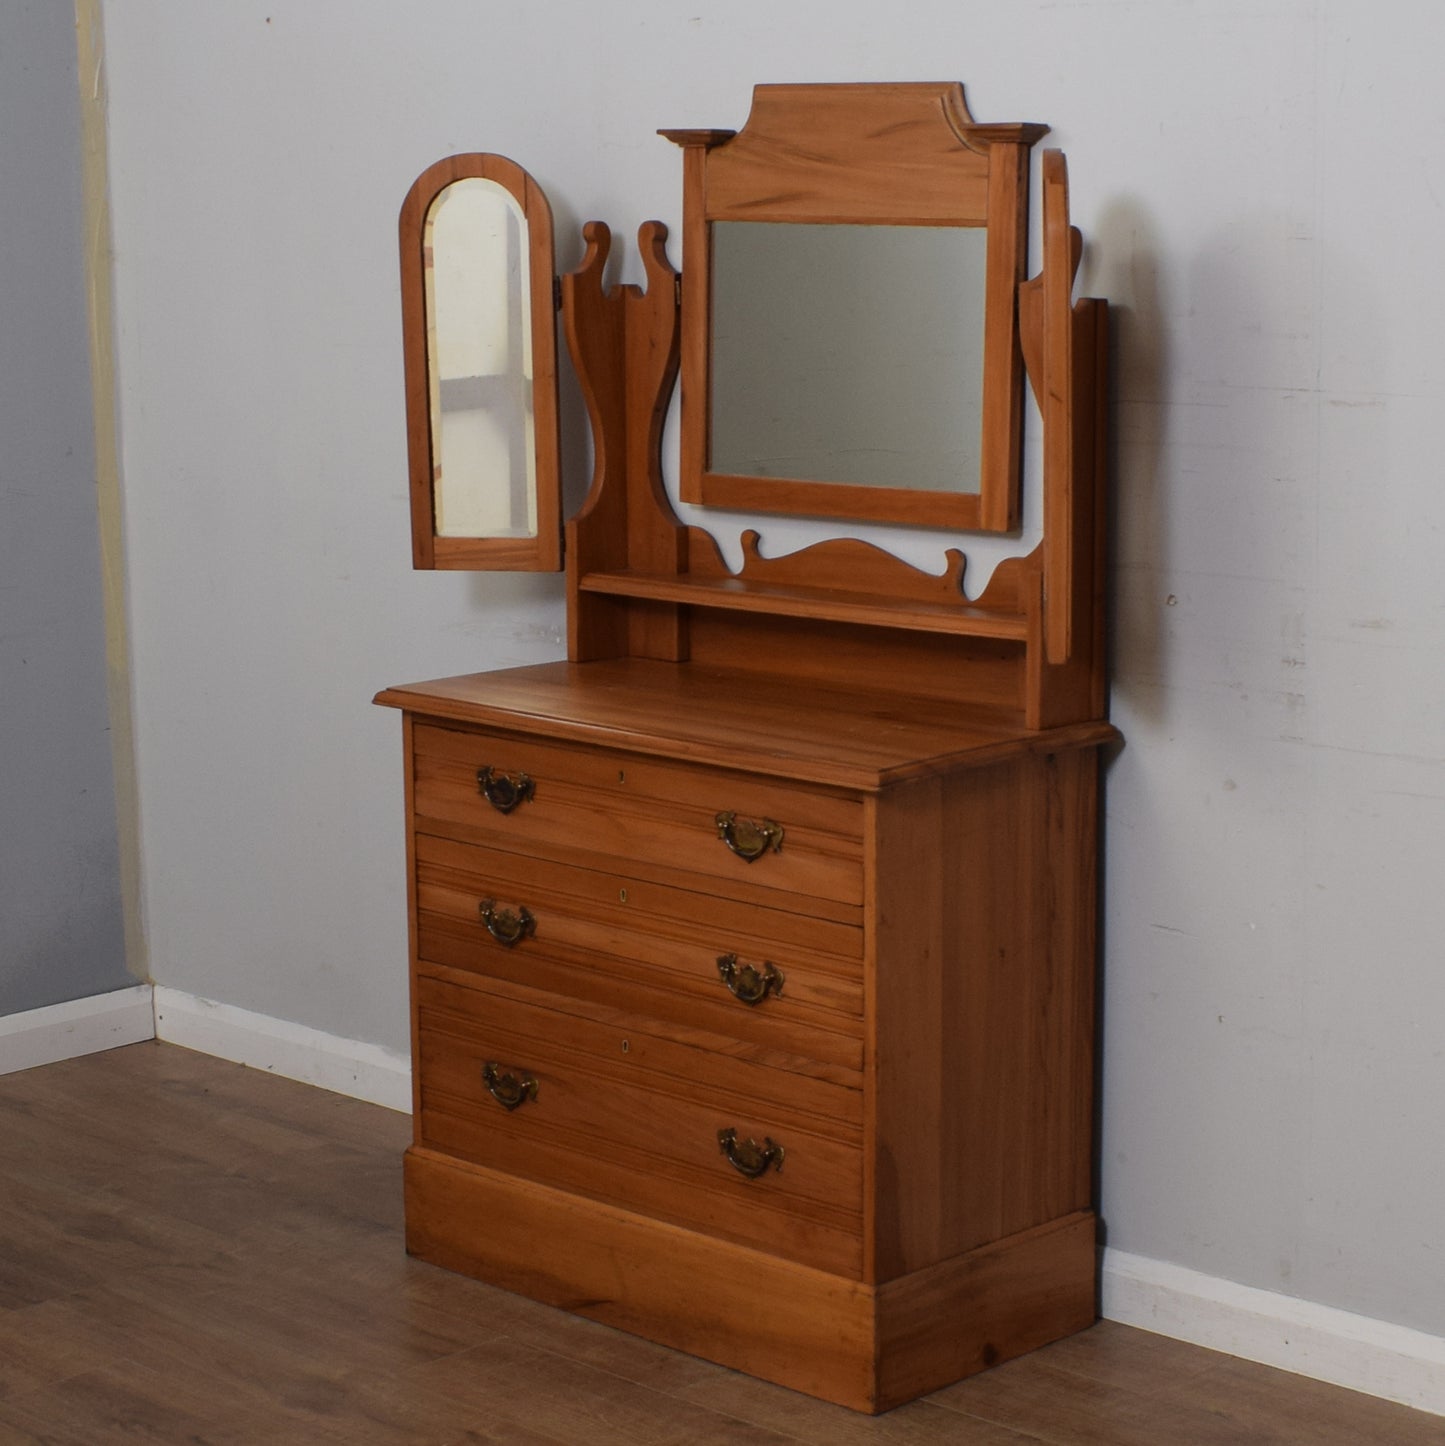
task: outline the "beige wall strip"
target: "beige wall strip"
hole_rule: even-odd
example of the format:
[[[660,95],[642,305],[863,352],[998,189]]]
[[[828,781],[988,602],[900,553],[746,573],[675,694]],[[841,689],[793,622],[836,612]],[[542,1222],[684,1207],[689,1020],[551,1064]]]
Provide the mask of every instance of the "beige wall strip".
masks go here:
[[[109,198],[104,37],[101,0],[76,0],[89,335],[94,415],[97,496],[106,642],[107,690],[116,795],[119,854],[127,966],[138,978],[149,979],[149,963],[142,920],[139,808],[131,690],[123,516],[116,409],[111,222]]]

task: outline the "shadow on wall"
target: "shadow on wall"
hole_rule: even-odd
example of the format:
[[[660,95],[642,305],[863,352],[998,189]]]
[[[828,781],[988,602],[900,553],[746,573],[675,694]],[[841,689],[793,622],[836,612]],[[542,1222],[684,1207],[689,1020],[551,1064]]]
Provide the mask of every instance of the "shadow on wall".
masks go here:
[[[1167,533],[1162,512],[1161,466],[1168,413],[1169,340],[1161,291],[1158,232],[1149,212],[1134,198],[1125,196],[1111,200],[1097,218],[1092,246],[1086,249],[1080,292],[1106,295],[1110,300],[1109,553],[1112,562],[1110,652],[1116,660],[1122,637],[1129,639],[1128,671],[1114,671],[1116,692],[1127,689],[1127,678],[1158,677],[1165,634],[1163,600],[1150,597],[1149,590],[1118,586],[1118,575],[1140,558],[1149,558],[1152,567],[1167,572]],[[1158,689],[1147,689],[1130,698],[1132,710],[1153,722],[1163,702]],[[1094,256],[1101,259],[1096,272],[1089,267]]]

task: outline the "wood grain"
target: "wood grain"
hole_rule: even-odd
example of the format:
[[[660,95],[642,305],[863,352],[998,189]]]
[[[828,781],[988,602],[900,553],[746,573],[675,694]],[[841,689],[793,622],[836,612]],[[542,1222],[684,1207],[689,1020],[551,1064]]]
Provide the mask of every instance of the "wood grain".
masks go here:
[[[960,1255],[877,1288],[878,1378],[875,1408],[884,1410],[1085,1329],[1096,1320],[1096,1222],[1091,1212],[1084,1212]]]
[[[809,618],[700,607],[692,609],[691,656],[694,667],[749,674],[756,688],[791,689],[806,685],[834,689],[849,679],[855,692],[886,681],[888,693],[916,699],[923,707],[950,705],[957,716],[976,722],[1024,722],[1026,698],[1025,644],[1007,638],[962,636],[888,627],[860,626],[836,617]]]
[[[406,1155],[408,1249],[414,1254],[611,1325],[642,1332],[653,1340],[777,1381],[784,1361],[788,1386],[867,1409],[873,1345],[870,1292],[857,1282],[647,1218],[414,1149]]]
[[[411,727],[419,1146],[431,1164],[414,1177],[410,1208],[429,1219],[427,1252],[443,1263],[472,1255],[470,1223],[442,1203],[479,1186],[463,1165],[575,1197],[571,1209],[617,1210],[773,1254],[882,1290],[899,1283],[895,1347],[875,1331],[864,1409],[880,1408],[1086,1323],[1094,1312],[1091,1219],[1094,919],[1097,725],[1033,735],[993,722],[973,750],[944,759],[912,757],[862,791],[810,786],[722,767],[703,745],[682,765],[667,746],[739,708],[767,747],[790,735],[810,761],[835,744],[874,746],[886,715],[892,744],[960,739],[956,715],[932,733],[934,706],[912,698],[775,695],[753,685],[678,696],[684,678],[705,691],[717,680],[696,666],[615,661],[494,675],[477,686],[503,698],[515,682],[532,701],[499,730],[431,721],[438,697],[467,691],[458,683],[405,695]],[[746,1015],[694,987],[716,959],[682,896],[704,897],[715,920],[760,888],[812,965],[808,1008]],[[610,717],[638,683],[635,712],[648,714],[657,741],[643,756],[528,734],[562,714]],[[718,849],[711,822],[720,790],[785,821],[783,849],[749,865]],[[785,1147],[784,1170],[742,1183],[714,1150],[719,1128]],[[502,884],[508,909],[529,911],[532,932],[511,947],[480,929],[475,911]],[[483,766],[529,776],[533,795],[502,815],[477,790]],[[487,1061],[535,1082],[538,1097],[509,1112],[483,1088]],[[858,978],[861,939],[861,1019],[819,1013],[830,979]],[[665,1341],[669,1327],[638,1303],[633,1327]],[[821,942],[861,923],[843,957],[829,963]],[[965,1312],[969,1329],[930,1334],[921,1321]],[[789,1381],[796,1364],[780,1350],[771,1376]],[[642,883],[641,915],[628,896]],[[856,923],[835,911],[862,906]]]
[[[957,83],[756,85],[745,125],[735,138],[707,150],[707,219],[959,225],[983,224],[989,217],[988,177],[993,144],[1029,144],[1047,129],[1039,126],[991,127],[977,125],[969,114],[961,85]]]
[[[611,232],[605,224],[593,221],[584,225],[585,252],[579,268],[561,277],[563,328],[589,418],[592,441],[593,473],[588,494],[578,514],[566,527],[568,657],[578,662],[624,655],[627,649],[627,610],[606,604],[584,605],[579,595],[579,580],[591,571],[627,566],[629,517],[625,472],[627,439],[625,319],[627,293],[620,288],[604,289],[603,275],[611,247]]]
[[[519,731],[485,732],[420,723],[413,742],[416,752],[465,779],[466,787],[458,789],[470,815],[490,821],[503,836],[539,813],[567,813],[573,801],[566,791],[585,790],[639,806],[700,808],[710,816],[722,807],[748,813],[786,814],[792,825],[857,841],[862,835],[862,806],[856,796],[836,790],[792,787],[775,780],[761,781],[746,772],[685,766],[605,749],[558,746]],[[533,785],[532,797],[509,814],[501,815],[482,798],[476,775],[482,767],[529,775]]]
[[[1110,741],[1119,735],[1107,722],[1087,722],[1042,733],[1026,729],[1006,713],[985,709],[961,710],[955,702],[806,676],[782,688],[776,674],[697,666],[680,667],[644,659],[613,659],[584,667],[562,663],[462,676],[386,689],[375,701],[425,716],[517,731],[521,727],[538,736],[643,753],[675,761],[704,761],[710,766],[846,789],[875,789],[885,783],[957,767],[982,766],[1023,749],[1055,751]]]
[[[647,878],[651,866],[697,873],[702,891],[727,894],[733,886],[772,891],[772,903],[809,911],[800,900],[814,897],[843,905],[858,905],[862,890],[861,843],[857,837],[811,827],[790,809],[789,789],[780,785],[766,810],[731,810],[735,793],[748,793],[725,775],[702,771],[692,780],[688,798],[674,802],[616,789],[586,788],[561,777],[548,778],[541,798],[501,817],[478,795],[476,750],[463,759],[419,748],[413,761],[417,829],[543,857],[582,854]],[[749,862],[728,849],[715,821],[720,811],[775,821],[783,830],[783,846]],[[427,740],[449,735],[433,732]]]
[[[1019,518],[1022,373],[1015,304],[1015,289],[1026,273],[1028,150],[1048,127],[1030,124],[982,126],[974,122],[957,83],[756,86],[747,124],[734,138],[713,132],[665,132],[684,146],[684,241],[687,275],[683,312],[681,494],[687,502],[752,512],[896,522],[953,529],[1002,531],[1016,526]],[[975,492],[909,491],[860,485],[730,475],[710,469],[707,400],[710,394],[711,224],[730,221],[801,223],[985,226],[988,232],[979,490]]]
[[[630,568],[666,574],[686,569],[687,533],[673,515],[661,478],[661,431],[679,360],[679,278],[665,257],[666,228],[656,221],[643,224],[637,238],[648,286],[603,287],[603,272],[612,241],[607,226],[593,221],[584,227],[587,249],[579,269],[561,280],[564,328],[592,425],[594,472],[588,499],[568,528],[568,656],[578,662],[624,654],[680,660],[687,656],[686,619],[673,608],[628,608],[582,595],[580,581],[592,572]]]
[[[870,1281],[884,1281],[1089,1208],[1092,1156],[1096,762],[1087,751],[1030,758],[885,791],[879,798],[868,864],[867,1016],[871,1045],[866,1076],[870,1130]]]
[[[640,1017],[580,1018],[575,1004],[563,1011],[494,993],[488,996],[421,979],[422,1144],[464,1160],[764,1250],[856,1278],[859,1270],[860,1163],[857,1091],[795,1073],[781,1055],[770,1064],[705,1051],[659,1032],[657,1024]],[[718,1130],[732,1127],[741,1138],[775,1138],[786,1150],[783,1168],[748,1181],[733,1169],[719,1148]],[[509,1113],[487,1094],[481,1069],[489,1058],[537,1079],[536,1099]],[[486,1003],[480,1013],[461,1013],[466,996]]]
[[[660,224],[638,233],[647,287],[603,288],[609,232],[589,223],[583,264],[562,286],[566,330],[594,430],[594,485],[569,534],[569,662],[392,688],[376,699],[407,715],[417,1143],[407,1159],[409,1240],[426,1257],[856,1408],[874,1412],[1089,1324],[1096,1306],[1092,1206],[1097,748],[1118,736],[1103,718],[1103,303],[1071,300],[1081,243],[1069,226],[1061,158],[1045,159],[1044,274],[1024,284],[1029,150],[1043,127],[975,125],[957,85],[759,87],[745,130],[669,132],[684,149],[684,279],[668,263]],[[707,473],[709,225],[740,220],[988,226],[981,494],[951,499],[722,477]],[[1044,539],[1031,555],[1002,563],[976,602],[964,595],[962,552],[936,577],[847,538],[768,558],[751,532],[736,575],[705,531],[680,526],[661,483],[660,425],[681,359],[683,497],[750,507],[1001,530],[1016,526],[1024,357],[1044,412]],[[750,1010],[715,978],[722,950],[784,970],[788,988]],[[716,1149],[721,1126],[785,1146],[784,1169],[744,1182]],[[782,825],[782,848],[748,863],[725,850],[713,821],[727,811]],[[478,794],[478,769],[529,775],[536,792],[505,815]],[[536,1095],[511,1112],[484,1087],[488,1061],[535,1082]],[[530,917],[525,938],[500,938],[481,924],[483,898]]]

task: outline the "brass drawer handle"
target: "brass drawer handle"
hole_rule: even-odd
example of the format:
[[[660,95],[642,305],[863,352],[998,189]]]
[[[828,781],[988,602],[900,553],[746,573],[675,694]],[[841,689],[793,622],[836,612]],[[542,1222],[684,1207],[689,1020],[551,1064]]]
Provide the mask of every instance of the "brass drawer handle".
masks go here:
[[[509,773],[494,771],[491,766],[484,766],[477,771],[478,790],[496,810],[503,814],[508,814],[521,804],[532,799],[535,791],[534,781],[525,772]]]
[[[742,1003],[751,1006],[757,1005],[771,994],[781,994],[785,980],[783,974],[770,962],[764,961],[761,972],[749,964],[739,965],[736,953],[730,953],[718,957],[716,966],[727,989]]]
[[[714,816],[719,837],[733,853],[747,862],[752,862],[770,850],[776,852],[781,850],[784,834],[783,827],[771,820],[765,819],[760,823],[749,820],[739,820],[735,812],[723,811]]]
[[[484,1063],[482,1075],[486,1087],[496,1101],[509,1112],[514,1111],[523,1104],[536,1099],[538,1092],[538,1080],[528,1073],[514,1072],[496,1061],[489,1060]]]
[[[771,1167],[781,1172],[784,1157],[784,1148],[766,1136],[762,1145],[750,1138],[739,1144],[736,1129],[730,1127],[719,1130],[717,1136],[720,1149],[736,1170],[747,1178],[754,1179],[759,1177]]]
[[[505,947],[510,948],[535,933],[536,919],[525,906],[520,906],[515,913],[497,906],[495,900],[487,899],[478,904],[482,921],[493,938]]]

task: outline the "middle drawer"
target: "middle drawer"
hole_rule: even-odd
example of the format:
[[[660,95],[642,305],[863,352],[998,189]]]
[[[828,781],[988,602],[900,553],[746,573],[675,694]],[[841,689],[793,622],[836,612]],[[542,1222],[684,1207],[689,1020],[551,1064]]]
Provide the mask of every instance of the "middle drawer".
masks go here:
[[[768,1049],[810,1057],[821,1074],[862,1068],[862,928],[639,880],[423,834],[415,838],[417,958],[654,1017]],[[481,906],[491,905],[489,927]]]

